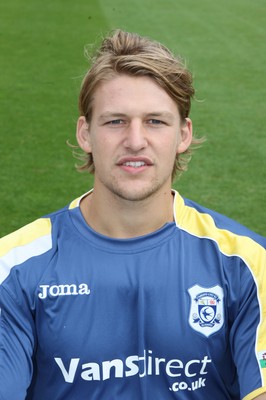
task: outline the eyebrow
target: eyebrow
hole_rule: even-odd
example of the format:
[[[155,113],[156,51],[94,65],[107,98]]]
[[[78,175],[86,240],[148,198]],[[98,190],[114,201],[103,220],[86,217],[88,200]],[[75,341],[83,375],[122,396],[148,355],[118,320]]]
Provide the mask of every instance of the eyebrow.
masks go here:
[[[154,118],[152,117],[167,119],[169,121],[174,121],[174,115],[171,113],[167,111],[162,111],[160,112],[155,112],[149,113],[148,112],[147,117]]]
[[[125,118],[126,116],[126,114],[120,113],[112,112],[106,111],[108,112],[105,112],[98,117],[98,120],[99,122],[104,121],[111,118]]]
[[[171,122],[175,121],[174,120],[174,116],[171,112],[165,111],[159,111],[157,112],[143,113],[146,119],[147,118],[164,118]],[[105,121],[111,118],[124,118],[128,117],[128,115],[124,113],[114,112],[106,111],[98,117],[98,121],[101,122],[101,121]]]

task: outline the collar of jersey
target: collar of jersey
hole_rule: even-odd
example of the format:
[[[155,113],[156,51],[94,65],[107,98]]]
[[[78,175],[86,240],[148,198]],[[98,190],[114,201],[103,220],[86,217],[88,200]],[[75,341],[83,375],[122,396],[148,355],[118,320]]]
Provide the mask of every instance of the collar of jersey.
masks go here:
[[[89,241],[92,246],[105,249],[106,251],[115,252],[131,252],[131,253],[144,251],[160,245],[164,242],[169,240],[176,231],[176,222],[167,223],[159,229],[149,234],[133,238],[123,239],[111,238],[101,234],[92,229],[86,222],[79,207],[81,199],[89,193],[89,191],[71,203],[69,207],[71,220],[77,234],[81,236],[84,241]],[[173,191],[175,195],[175,204],[178,199],[179,195],[177,192]],[[174,211],[177,208],[174,204]],[[176,218],[175,212],[174,215]]]

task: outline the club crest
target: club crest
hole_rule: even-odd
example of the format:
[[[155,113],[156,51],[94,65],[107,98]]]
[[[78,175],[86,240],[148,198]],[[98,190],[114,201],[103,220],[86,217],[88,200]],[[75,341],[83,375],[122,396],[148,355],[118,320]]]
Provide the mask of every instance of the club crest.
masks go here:
[[[223,289],[217,285],[210,288],[205,288],[198,285],[195,285],[188,290],[191,300],[191,304],[189,318],[189,323],[192,328],[197,331],[201,333],[207,337],[213,334],[218,331],[222,327],[224,322]]]

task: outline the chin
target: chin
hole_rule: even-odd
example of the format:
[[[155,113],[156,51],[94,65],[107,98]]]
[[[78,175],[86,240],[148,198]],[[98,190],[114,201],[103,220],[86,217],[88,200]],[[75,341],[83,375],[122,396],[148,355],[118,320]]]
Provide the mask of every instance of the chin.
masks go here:
[[[112,190],[113,194],[114,194],[121,199],[134,202],[135,201],[143,201],[149,198],[154,195],[160,190],[161,186],[157,185],[155,186],[154,184],[154,186],[142,188],[138,188],[134,187],[125,189],[125,187],[121,188],[117,188]]]

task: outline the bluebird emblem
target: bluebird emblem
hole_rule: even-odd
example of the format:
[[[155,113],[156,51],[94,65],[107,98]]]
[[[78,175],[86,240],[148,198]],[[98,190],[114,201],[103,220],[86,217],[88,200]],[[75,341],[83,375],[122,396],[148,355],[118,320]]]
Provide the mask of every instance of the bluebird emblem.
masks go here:
[[[191,307],[190,305],[189,323],[192,328],[196,331],[206,336],[207,337],[211,335],[220,330],[223,325],[224,321],[224,310],[223,299],[224,301],[223,289],[218,285],[209,288],[205,288],[198,285],[195,285],[188,290],[190,297]]]

